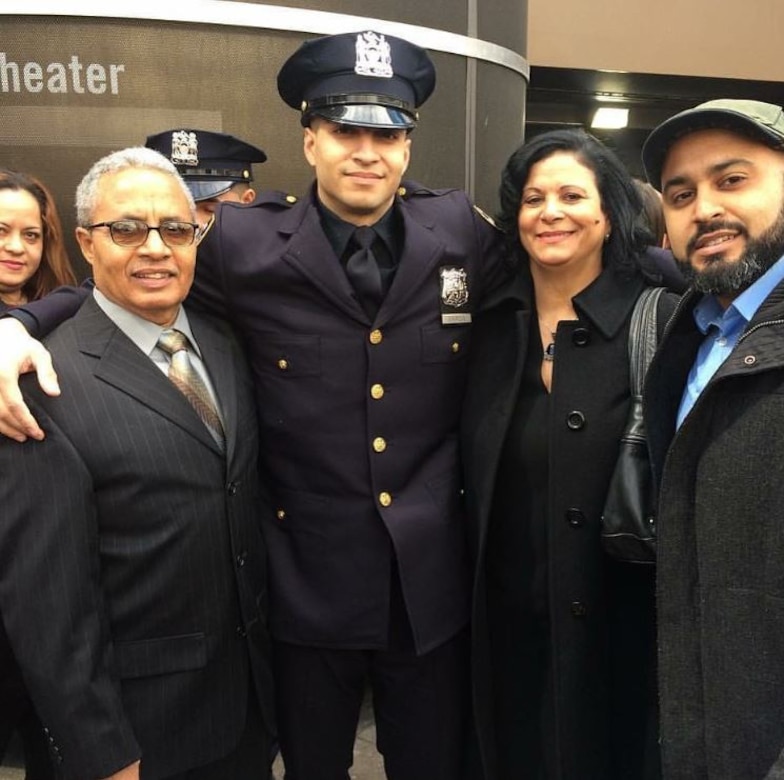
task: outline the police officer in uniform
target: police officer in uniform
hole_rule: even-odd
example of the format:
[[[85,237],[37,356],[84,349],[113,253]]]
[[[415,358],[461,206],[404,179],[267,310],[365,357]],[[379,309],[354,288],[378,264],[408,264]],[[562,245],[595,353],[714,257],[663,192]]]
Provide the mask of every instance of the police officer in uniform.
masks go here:
[[[210,220],[219,202],[251,203],[257,195],[251,184],[253,180],[252,163],[264,163],[267,158],[264,151],[229,134],[204,130],[179,128],[161,132],[147,137],[145,146],[161,153],[172,161],[193,195],[197,209],[197,221],[205,226]]]
[[[404,40],[370,31],[309,40],[291,56],[278,75],[278,89],[285,102],[301,111],[304,155],[316,174],[312,189],[300,200],[262,192],[248,208],[227,203],[217,210],[200,248],[189,304],[229,319],[244,339],[253,373],[259,414],[261,471],[277,510],[264,529],[269,553],[269,594],[279,740],[288,780],[348,780],[360,707],[367,683],[372,689],[378,744],[389,780],[456,780],[461,774],[468,716],[468,638],[470,579],[457,435],[474,313],[481,302],[510,276],[499,234],[459,190],[432,189],[404,179],[419,109],[435,88],[435,70],[425,50]],[[30,327],[44,325],[57,294],[18,317]]]
[[[497,231],[475,211],[464,192],[435,190],[402,179],[408,164],[418,108],[435,88],[435,70],[426,52],[409,42],[370,31],[306,41],[284,64],[277,81],[285,103],[301,111],[305,157],[316,175],[312,190],[293,207],[258,200],[251,208],[222,207],[200,249],[198,278],[192,296],[213,311],[223,311],[245,338],[255,375],[261,429],[262,463],[277,509],[277,521],[265,530],[270,553],[270,609],[280,746],[288,780],[347,780],[364,686],[371,684],[380,751],[390,780],[455,780],[460,774],[467,717],[469,579],[457,444],[457,429],[475,302],[505,277]]]

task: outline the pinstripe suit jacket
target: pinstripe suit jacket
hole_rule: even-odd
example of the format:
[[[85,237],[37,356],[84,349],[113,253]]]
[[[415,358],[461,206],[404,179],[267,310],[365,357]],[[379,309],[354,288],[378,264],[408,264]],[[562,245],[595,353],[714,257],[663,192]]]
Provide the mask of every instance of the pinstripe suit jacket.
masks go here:
[[[29,381],[24,391],[48,434],[44,443],[0,441],[0,507],[0,604],[11,640],[61,772],[67,778],[102,778],[141,757],[146,779],[161,777],[211,762],[234,749],[243,730],[249,691],[256,695],[269,724],[271,686],[267,664],[265,561],[260,531],[262,506],[257,473],[257,430],[249,376],[238,347],[225,326],[195,315],[189,317],[224,413],[228,453],[224,457],[186,399],[89,298],[76,316],[47,339],[64,390],[60,399],[47,398]]]

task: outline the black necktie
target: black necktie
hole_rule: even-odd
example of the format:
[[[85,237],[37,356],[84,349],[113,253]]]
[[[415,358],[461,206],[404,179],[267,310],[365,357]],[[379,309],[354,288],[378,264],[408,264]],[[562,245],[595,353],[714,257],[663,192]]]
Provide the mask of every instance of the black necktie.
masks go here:
[[[352,236],[351,243],[355,247],[355,251],[349,256],[346,262],[346,273],[355,290],[364,309],[371,318],[375,316],[383,298],[383,292],[381,276],[377,260],[372,250],[372,246],[378,235],[372,227],[361,226],[356,228]]]

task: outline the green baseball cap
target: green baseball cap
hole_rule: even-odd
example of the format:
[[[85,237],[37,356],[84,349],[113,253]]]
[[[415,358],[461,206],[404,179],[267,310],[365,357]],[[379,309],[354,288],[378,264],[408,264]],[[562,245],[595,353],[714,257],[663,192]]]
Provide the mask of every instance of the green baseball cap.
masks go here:
[[[708,129],[724,129],[749,137],[775,149],[784,149],[784,109],[777,105],[751,100],[719,99],[706,102],[681,112],[666,120],[652,131],[644,143],[642,150],[642,162],[648,180],[655,188],[660,188],[662,171],[668,150],[677,139],[696,131]]]

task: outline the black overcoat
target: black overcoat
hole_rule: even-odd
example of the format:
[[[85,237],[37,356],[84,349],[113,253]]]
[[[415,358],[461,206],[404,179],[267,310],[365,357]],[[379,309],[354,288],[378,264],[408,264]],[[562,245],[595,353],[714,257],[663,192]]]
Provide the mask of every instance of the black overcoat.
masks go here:
[[[594,283],[573,299],[578,319],[558,324],[549,425],[549,482],[541,487],[547,491],[547,529],[549,613],[552,630],[552,679],[558,728],[554,736],[558,780],[626,780],[644,776],[645,750],[655,743],[649,732],[654,719],[652,688],[654,651],[653,569],[613,562],[603,553],[600,542],[600,517],[629,405],[628,329],[632,307],[645,283],[641,275],[625,282],[606,269]],[[486,548],[499,460],[518,395],[533,311],[530,279],[526,271],[519,277],[517,287],[479,319],[475,331],[462,431],[472,555],[475,566],[472,618],[474,712],[486,780],[497,777],[494,743],[491,659],[487,621]],[[648,708],[632,707],[623,693],[623,686],[635,685],[634,700],[646,699]],[[663,296],[659,314],[662,323],[674,307],[674,299]],[[613,746],[619,746],[625,756],[613,756]],[[538,717],[538,703],[532,703],[532,718]],[[616,771],[613,765],[623,762],[625,769]]]

